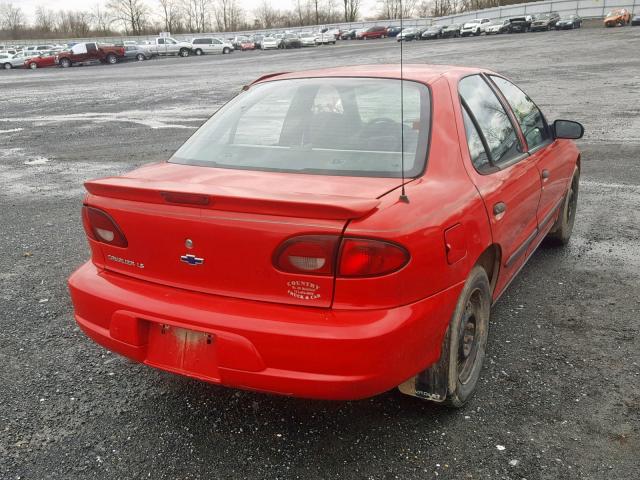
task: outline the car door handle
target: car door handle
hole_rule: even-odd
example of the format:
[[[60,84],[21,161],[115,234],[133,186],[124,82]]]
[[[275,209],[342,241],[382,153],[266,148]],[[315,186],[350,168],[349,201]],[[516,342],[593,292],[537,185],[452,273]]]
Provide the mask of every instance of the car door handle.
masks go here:
[[[550,174],[549,170],[545,169],[543,169],[541,173],[541,175],[542,179],[546,181],[550,176]]]
[[[494,216],[496,216],[496,217],[501,215],[505,212],[507,207],[505,203],[503,202],[499,202],[494,205],[493,210]]]

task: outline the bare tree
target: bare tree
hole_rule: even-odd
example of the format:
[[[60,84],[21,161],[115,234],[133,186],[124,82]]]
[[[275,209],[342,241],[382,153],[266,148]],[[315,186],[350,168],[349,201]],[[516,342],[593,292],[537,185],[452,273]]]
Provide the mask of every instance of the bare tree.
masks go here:
[[[406,0],[402,1],[398,0],[377,0],[378,8],[378,18],[381,19],[409,18],[413,16],[417,1],[418,0]]]
[[[177,0],[158,0],[164,31],[173,32],[179,30],[181,22],[181,9]]]
[[[361,0],[343,0],[344,10],[344,22],[353,22],[357,20],[359,13],[360,8]]]
[[[231,31],[236,30],[241,26],[246,24],[244,16],[244,13],[237,0],[215,0],[214,7],[214,13],[218,30],[225,31]]]
[[[207,29],[209,22],[211,4],[211,0],[182,0],[182,8],[181,8],[185,21],[187,30],[190,31],[203,32]]]
[[[34,28],[44,33],[48,33],[52,31],[54,27],[54,21],[55,15],[53,11],[47,9],[42,6],[38,6],[35,13],[35,21]]]
[[[456,9],[456,0],[433,0],[430,6],[430,10],[425,12],[420,16],[426,16],[430,13],[433,17],[440,17],[448,15],[455,13]],[[421,6],[419,10],[422,8]]]
[[[255,10],[254,14],[256,18],[259,22],[262,27],[267,29],[274,28],[278,22],[281,17],[280,12],[274,8],[269,0],[263,0],[259,7]]]
[[[25,17],[20,7],[14,7],[12,3],[2,3],[0,6],[0,27],[5,30],[10,31],[15,37],[18,31],[24,27],[25,21]]]
[[[96,3],[92,10],[92,21],[95,26],[96,31],[104,36],[108,35],[111,31],[110,27],[113,22],[113,18],[111,16],[108,11],[101,7],[101,3]]]
[[[126,32],[135,35],[139,35],[143,30],[148,20],[149,8],[147,4],[142,0],[107,0],[107,8],[112,14],[114,19],[121,22]]]

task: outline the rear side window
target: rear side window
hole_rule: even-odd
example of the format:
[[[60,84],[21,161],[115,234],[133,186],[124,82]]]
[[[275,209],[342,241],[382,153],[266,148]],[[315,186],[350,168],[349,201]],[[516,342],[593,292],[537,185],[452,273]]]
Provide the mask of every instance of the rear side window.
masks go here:
[[[481,173],[489,172],[491,169],[491,165],[485,148],[479,133],[467,111],[463,107],[463,116],[465,129],[469,151],[473,166]]]
[[[551,140],[551,134],[544,118],[541,112],[533,102],[525,93],[512,83],[500,77],[492,76],[490,77],[500,90],[510,106],[518,122],[526,140],[529,150],[533,150]]]
[[[495,94],[484,79],[478,75],[472,75],[461,80],[459,84],[459,93],[463,103],[479,128],[482,136],[489,149],[490,161],[498,167],[514,160],[523,153],[514,127],[506,111]]]
[[[290,80],[278,80],[256,85],[234,99],[221,109],[190,138],[172,157],[171,162],[215,167],[332,175],[371,176],[397,178],[401,176],[402,153],[404,149],[404,169],[406,177],[415,177],[422,173],[425,166],[430,124],[430,94],[426,85],[404,80],[404,116],[400,108],[400,81],[392,79],[354,78],[309,78]]]

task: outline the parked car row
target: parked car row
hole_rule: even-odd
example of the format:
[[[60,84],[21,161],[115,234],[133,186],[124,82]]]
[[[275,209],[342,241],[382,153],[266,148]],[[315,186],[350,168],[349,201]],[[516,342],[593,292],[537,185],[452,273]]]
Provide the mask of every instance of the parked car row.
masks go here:
[[[417,27],[409,27],[404,29],[396,35],[397,41],[426,40],[444,38],[451,38],[508,33],[518,33],[548,30],[556,30],[580,28],[582,24],[582,18],[574,14],[562,17],[554,12],[537,16],[530,15],[505,19],[498,21],[493,21],[487,18],[477,18],[463,24],[433,25],[425,29]]]
[[[160,36],[152,40],[136,41],[125,41],[118,45],[93,42],[70,43],[62,45],[43,44],[27,46],[0,45],[0,67],[5,69],[20,68],[34,69],[57,66],[65,68],[77,65],[86,65],[94,63],[113,64],[126,60],[145,61],[157,56],[175,55],[183,57],[211,54],[229,54],[236,51],[300,48],[334,44],[339,40],[364,40],[396,37],[397,41],[408,41],[499,34],[572,29],[581,28],[583,20],[578,14],[560,16],[556,11],[543,14],[515,17],[496,21],[486,18],[477,18],[463,24],[435,25],[425,28],[419,27],[379,26],[357,29],[341,30],[337,28],[326,27],[315,30],[295,32],[290,31],[261,33],[250,35],[239,35],[226,39],[214,37],[195,37],[188,41],[175,39],[167,36]],[[603,20],[605,27],[640,25],[640,15],[632,16],[628,9],[619,8],[609,11]]]

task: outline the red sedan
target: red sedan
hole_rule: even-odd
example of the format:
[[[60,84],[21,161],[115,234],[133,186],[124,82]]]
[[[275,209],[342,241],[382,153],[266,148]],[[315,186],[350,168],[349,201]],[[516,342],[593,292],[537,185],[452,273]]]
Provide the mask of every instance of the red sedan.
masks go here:
[[[375,395],[397,386],[405,393],[459,407],[470,398],[478,381],[486,348],[490,309],[544,238],[564,245],[571,235],[576,209],[581,155],[572,140],[582,137],[582,125],[560,119],[550,125],[532,100],[508,79],[487,70],[423,65],[405,66],[402,92],[398,65],[374,65],[272,75],[258,79],[205,123],[168,161],[144,166],[125,175],[87,182],[82,216],[92,255],[68,280],[77,322],[87,335],[107,348],[148,365],[217,384],[279,394],[328,399],[356,399]]]
[[[50,67],[56,66],[55,59],[55,55],[51,54],[41,54],[41,55],[27,59],[24,63],[25,68],[35,69],[39,68]]]

